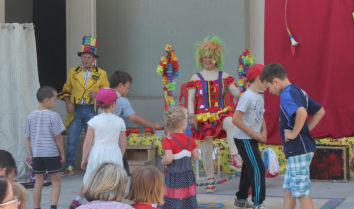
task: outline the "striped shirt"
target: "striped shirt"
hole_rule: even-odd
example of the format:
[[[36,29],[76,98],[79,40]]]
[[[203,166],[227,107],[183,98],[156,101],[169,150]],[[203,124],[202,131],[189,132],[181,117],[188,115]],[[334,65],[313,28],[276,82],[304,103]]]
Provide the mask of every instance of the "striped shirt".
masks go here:
[[[33,154],[33,157],[54,157],[59,156],[59,151],[56,143],[55,136],[59,135],[65,128],[63,123],[60,117],[57,113],[47,109],[43,110],[36,110],[31,113],[28,117],[26,122],[25,131],[26,136],[31,138],[31,146]]]

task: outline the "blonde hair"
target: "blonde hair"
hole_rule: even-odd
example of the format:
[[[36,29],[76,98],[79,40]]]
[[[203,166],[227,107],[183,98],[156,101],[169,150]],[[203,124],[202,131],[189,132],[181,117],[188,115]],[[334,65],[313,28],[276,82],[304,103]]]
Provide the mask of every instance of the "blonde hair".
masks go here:
[[[13,191],[14,195],[17,196],[18,200],[21,201],[21,205],[23,203],[26,203],[28,199],[28,193],[25,187],[18,183],[12,183]]]
[[[95,169],[89,177],[84,187],[84,194],[85,198],[89,201],[97,200],[110,201],[121,201],[124,196],[126,185],[128,179],[126,171],[120,165],[113,163],[102,163]]]
[[[133,171],[131,177],[131,181],[129,193],[127,199],[131,200],[137,203],[156,203],[163,204],[163,177],[159,170],[155,167],[151,166],[142,166]]]
[[[17,197],[20,202],[19,208],[27,208],[28,193],[25,187],[18,183],[12,183],[13,193]]]
[[[168,132],[171,132],[175,130],[181,126],[183,121],[187,119],[187,109],[181,106],[173,106],[175,107],[170,107],[164,114],[164,124]]]

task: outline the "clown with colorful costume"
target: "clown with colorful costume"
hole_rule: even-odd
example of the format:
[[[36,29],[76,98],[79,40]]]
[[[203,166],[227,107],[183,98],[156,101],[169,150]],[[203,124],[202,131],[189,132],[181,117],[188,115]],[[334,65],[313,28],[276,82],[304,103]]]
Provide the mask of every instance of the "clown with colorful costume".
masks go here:
[[[86,132],[87,129],[87,123],[96,113],[96,102],[95,98],[98,90],[104,87],[109,87],[109,83],[107,77],[107,73],[102,69],[95,66],[94,63],[97,57],[97,41],[95,37],[85,36],[82,40],[82,46],[81,51],[77,53],[81,58],[82,65],[70,69],[66,82],[63,87],[62,91],[57,94],[59,98],[65,101],[67,112],[65,123],[65,127],[69,130],[68,137],[68,141],[66,153],[65,173],[67,174],[72,173],[75,160],[77,146],[83,126]]]
[[[238,172],[242,166],[242,160],[235,145],[233,137],[234,131],[234,126],[232,122],[233,108],[225,105],[225,95],[228,89],[234,98],[238,98],[240,94],[234,83],[234,78],[226,73],[218,70],[223,68],[223,42],[216,36],[209,38],[205,38],[203,42],[196,42],[196,62],[197,66],[201,71],[193,75],[187,84],[188,92],[188,106],[189,122],[192,126],[193,138],[201,141],[201,146],[203,158],[203,163],[209,183],[215,183],[214,172],[214,168],[212,156],[213,148],[213,139],[218,138],[223,138],[227,137],[231,155],[231,161],[230,166]],[[213,192],[215,189],[215,185],[210,185],[206,187],[206,192]]]

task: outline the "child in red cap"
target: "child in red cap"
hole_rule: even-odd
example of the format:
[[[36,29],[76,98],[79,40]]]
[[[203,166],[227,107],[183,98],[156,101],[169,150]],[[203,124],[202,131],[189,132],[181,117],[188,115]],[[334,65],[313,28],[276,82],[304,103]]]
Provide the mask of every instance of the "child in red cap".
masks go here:
[[[241,208],[246,208],[265,209],[265,206],[262,204],[265,199],[265,170],[263,162],[259,153],[258,142],[265,143],[266,141],[266,126],[263,118],[264,108],[264,101],[263,96],[258,92],[266,90],[259,78],[264,66],[260,64],[253,64],[248,70],[246,74],[247,81],[249,85],[248,89],[244,92],[240,98],[232,120],[235,126],[234,138],[235,142],[243,161],[243,166],[239,186],[239,191],[236,193],[235,206]],[[247,201],[249,188],[251,185],[252,191],[252,203]]]
[[[88,128],[83,146],[81,167],[85,172],[83,182],[84,186],[88,178],[95,168],[102,163],[107,162],[115,163],[123,167],[123,158],[126,148],[126,127],[123,119],[112,113],[116,107],[116,102],[117,94],[113,89],[107,88],[101,88],[96,95],[96,104],[102,109],[102,113],[93,117],[93,118],[88,121]],[[81,187],[80,196],[83,197],[83,189]]]

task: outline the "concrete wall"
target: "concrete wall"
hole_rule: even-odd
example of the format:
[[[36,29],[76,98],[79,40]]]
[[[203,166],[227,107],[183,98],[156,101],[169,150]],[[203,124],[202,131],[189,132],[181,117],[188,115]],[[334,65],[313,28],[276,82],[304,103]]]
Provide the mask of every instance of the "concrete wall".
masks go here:
[[[118,69],[129,72],[133,78],[133,83],[128,95],[137,113],[154,121],[161,121],[163,110],[163,96],[161,77],[155,72],[166,43],[172,44],[179,60],[181,75],[176,81],[177,85],[175,94],[178,98],[180,85],[188,81],[192,75],[198,71],[195,66],[195,53],[194,42],[202,40],[207,36],[217,35],[226,42],[225,65],[223,70],[237,78],[236,68],[238,63],[238,57],[244,48],[249,47],[249,8],[248,1],[242,0],[196,0],[192,1],[188,0],[153,0],[149,1],[139,0],[106,0],[97,2],[97,33],[99,41],[99,54],[98,65],[104,68],[109,74]]]
[[[254,57],[256,63],[259,63],[264,64],[264,22],[265,6],[265,2],[263,1],[254,0],[250,0],[249,12],[250,32],[250,48],[251,52]]]
[[[175,92],[175,97],[179,96],[179,86],[189,80],[190,76],[197,71],[194,61],[194,43],[208,35],[218,35],[226,42],[225,65],[224,70],[237,78],[236,71],[237,59],[242,50],[247,47],[251,49],[257,63],[264,63],[264,2],[253,0],[248,1],[242,0],[197,0],[193,1],[183,0],[176,1],[168,0],[153,0],[149,1],[137,0],[107,0],[103,1],[89,0],[67,0],[67,69],[81,63],[77,53],[80,49],[81,38],[85,35],[97,34],[99,41],[99,48],[98,52],[101,56],[98,60],[98,65],[107,70],[109,74],[118,69],[124,70],[130,73],[134,80],[131,91],[128,96],[137,113],[153,121],[162,121],[163,103],[161,77],[155,73],[156,68],[166,43],[171,43],[176,50],[176,54],[180,60],[181,77],[176,79],[178,85]],[[25,22],[32,22],[32,6],[33,0],[24,0],[16,7],[20,0],[0,0],[0,22],[5,22],[5,17],[14,20],[17,13],[17,19],[29,20]],[[55,109],[64,120],[66,113],[65,106],[62,101],[58,101]],[[135,125],[128,122],[130,126]]]
[[[66,0],[67,14],[67,73],[71,67],[77,66],[81,64],[80,59],[77,54],[81,49],[81,45],[82,37],[86,35],[96,35],[96,0],[76,0],[74,1],[70,0]]]
[[[32,23],[33,21],[33,0],[3,0],[1,1],[5,1],[5,11],[6,11],[5,15],[5,19],[6,23]]]
[[[5,0],[0,0],[0,23],[5,23]]]
[[[131,74],[134,80],[130,96],[161,96],[161,78],[155,72],[159,60],[163,52],[166,43],[171,43],[176,50],[176,54],[180,63],[181,77],[176,80],[179,85],[189,80],[192,74],[196,72],[194,55],[195,51],[194,43],[209,35],[218,35],[226,44],[228,51],[225,55],[225,64],[224,71],[236,76],[237,58],[244,48],[249,46],[248,13],[248,1],[238,0],[197,0],[193,1],[187,0],[174,1],[170,0],[153,0],[149,1],[139,0],[106,0],[97,2],[97,32],[99,40],[99,51],[101,56],[98,61],[99,65],[103,67],[109,72],[120,69],[127,71]]]

